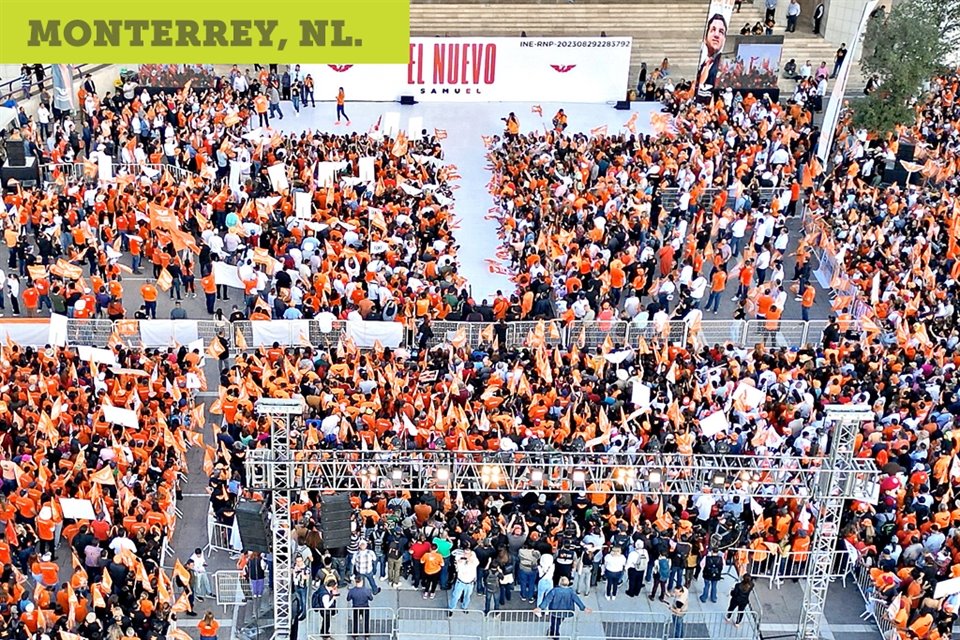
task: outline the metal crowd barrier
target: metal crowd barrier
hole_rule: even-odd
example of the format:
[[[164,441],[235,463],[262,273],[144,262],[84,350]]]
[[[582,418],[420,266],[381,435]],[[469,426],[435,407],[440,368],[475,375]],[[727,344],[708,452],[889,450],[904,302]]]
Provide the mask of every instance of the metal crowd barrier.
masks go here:
[[[453,640],[518,640],[547,637],[551,620],[550,611],[538,616],[531,610],[498,610],[495,615],[484,615],[482,609],[472,608],[465,612],[458,610],[451,616],[444,602],[433,608],[393,608],[375,607],[369,609],[369,635],[380,639],[399,640],[417,640],[428,637],[441,637]],[[565,616],[559,628],[560,639],[607,640],[666,640],[677,637],[673,617],[667,612],[593,611],[589,613],[579,611]],[[759,615],[748,609],[740,626],[725,624],[725,612],[688,612],[683,618],[682,637],[691,640],[756,640],[759,636]],[[336,638],[367,635],[365,628],[353,629],[353,609],[345,604],[341,597],[335,610],[307,609],[305,625],[307,638],[332,637]],[[217,576],[218,600],[220,604],[221,573],[225,592],[236,594],[236,598],[224,598],[231,604],[240,604],[243,587],[239,572],[219,572]],[[474,608],[479,603],[475,597]]]
[[[214,573],[214,589],[216,596],[217,604],[225,607],[239,605],[244,603],[245,599],[252,597],[252,592],[250,582],[245,576],[243,572],[236,570],[224,570]]]
[[[581,348],[593,349],[602,345],[609,339],[617,347],[638,347],[643,339],[651,349],[666,344],[699,347],[725,343],[749,349],[760,343],[772,348],[797,348],[807,345],[818,345],[828,321],[780,320],[773,327],[765,320],[704,320],[695,327],[681,320],[674,320],[658,326],[651,322],[594,320],[573,322],[565,328],[557,321],[544,322],[544,342],[565,347],[575,344]],[[251,350],[265,345],[255,343],[251,321],[229,322],[209,320],[157,321],[77,319],[68,319],[67,346],[103,347],[117,341],[128,348],[141,348],[146,344],[142,337],[142,329],[146,325],[169,328],[169,339],[161,346],[175,348],[180,346],[178,327],[196,326],[198,337],[204,339],[204,349],[221,331],[230,349]],[[291,323],[289,332],[279,340],[282,346],[307,346],[334,348],[346,331],[346,321],[334,321],[330,327],[323,327],[319,321],[309,320],[306,331],[299,329],[302,325]],[[477,347],[483,340],[482,335],[490,328],[490,324],[449,321],[437,321],[432,324],[435,337],[428,342],[429,347],[454,339],[461,329],[468,347]],[[531,321],[507,322],[506,347],[511,349],[529,345],[529,337],[539,323]],[[400,347],[416,347],[416,324],[405,328]],[[851,321],[850,331],[859,332],[859,322]],[[157,345],[155,336],[151,344]],[[24,346],[46,346],[41,344]]]
[[[877,596],[876,589],[870,574],[870,568],[861,562],[857,562],[851,568],[851,573],[864,600],[865,606],[864,611],[861,615],[861,619],[865,620],[872,619],[883,639],[892,639],[901,637],[901,631],[888,616],[889,602]]]
[[[799,551],[759,550],[748,548],[738,548],[729,550],[734,560],[734,568],[739,575],[749,574],[757,581],[766,581],[769,588],[781,588],[785,580],[799,580],[808,577],[809,551]],[[832,581],[839,579],[846,585],[846,579],[855,573],[850,554],[845,549],[832,552],[831,568],[827,577]]]

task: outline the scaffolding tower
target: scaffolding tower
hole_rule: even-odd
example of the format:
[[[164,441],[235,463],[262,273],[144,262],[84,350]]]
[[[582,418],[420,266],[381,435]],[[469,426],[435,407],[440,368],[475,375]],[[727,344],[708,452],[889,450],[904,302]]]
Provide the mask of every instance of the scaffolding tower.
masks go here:
[[[855,458],[854,442],[862,424],[875,418],[868,405],[828,405],[824,425],[829,441],[823,456],[808,457],[776,455],[760,456],[663,454],[639,452],[575,453],[550,451],[336,450],[305,449],[300,425],[305,407],[301,400],[258,400],[255,411],[271,420],[271,447],[249,450],[246,463],[249,489],[270,494],[273,544],[274,640],[291,640],[293,602],[292,575],[293,558],[290,505],[302,491],[334,491],[338,492],[407,490],[412,492],[445,491],[514,493],[598,490],[614,495],[633,496],[638,494],[695,496],[707,489],[741,495],[745,499],[795,498],[808,501],[819,516],[811,545],[797,640],[819,640],[827,591],[832,578],[831,565],[838,540],[842,508],[847,499],[876,503],[879,471],[873,461]]]

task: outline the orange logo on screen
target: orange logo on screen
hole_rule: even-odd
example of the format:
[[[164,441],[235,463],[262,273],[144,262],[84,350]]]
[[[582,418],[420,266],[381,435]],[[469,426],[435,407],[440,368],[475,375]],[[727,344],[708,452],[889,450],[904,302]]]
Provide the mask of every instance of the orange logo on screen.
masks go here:
[[[578,65],[550,65],[551,68],[560,73],[564,73],[568,72]]]
[[[336,65],[330,64],[329,67],[336,72],[340,73],[345,72],[350,69],[353,65],[347,64],[349,65]]]

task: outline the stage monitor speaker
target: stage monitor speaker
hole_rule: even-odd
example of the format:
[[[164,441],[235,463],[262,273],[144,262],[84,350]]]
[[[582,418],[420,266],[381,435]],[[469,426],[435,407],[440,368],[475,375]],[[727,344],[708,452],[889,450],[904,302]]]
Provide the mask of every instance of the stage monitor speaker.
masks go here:
[[[39,171],[36,157],[30,157],[28,162],[21,166],[11,166],[9,162],[5,163],[0,170],[0,182],[5,190],[14,191],[10,184],[10,180],[13,179],[23,187],[36,187],[39,183]]]
[[[346,547],[350,543],[351,531],[351,516],[353,511],[348,494],[335,494],[333,495],[323,495],[321,499],[320,522],[324,547],[329,550]]]
[[[409,95],[404,95],[400,97],[400,104],[409,106],[417,103],[413,96]]]
[[[908,162],[913,162],[915,157],[916,145],[912,143],[901,142],[898,149],[897,156],[897,160],[904,160]]]
[[[263,553],[270,553],[270,547],[267,532],[267,527],[262,514],[262,503],[240,502],[237,506],[235,515],[240,535],[243,551],[255,551]]]
[[[26,157],[24,144],[22,140],[6,140],[5,149],[8,164],[12,167],[21,167],[26,165]]]
[[[630,110],[631,104],[629,100],[621,100],[616,102],[615,107],[616,110]]]

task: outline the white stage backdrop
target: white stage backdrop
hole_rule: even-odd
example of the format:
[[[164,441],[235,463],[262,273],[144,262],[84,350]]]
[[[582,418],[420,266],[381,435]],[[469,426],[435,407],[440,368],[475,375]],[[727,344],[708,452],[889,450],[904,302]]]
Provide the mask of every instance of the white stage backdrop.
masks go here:
[[[376,101],[394,101],[403,95],[411,95],[418,101],[454,102],[489,102],[512,101],[601,103],[625,98],[629,70],[632,39],[628,37],[606,37],[602,38],[411,38],[409,62],[405,65],[301,65],[304,74],[311,74],[315,82],[315,97],[322,100],[334,100],[339,86],[343,87],[347,100]]]

